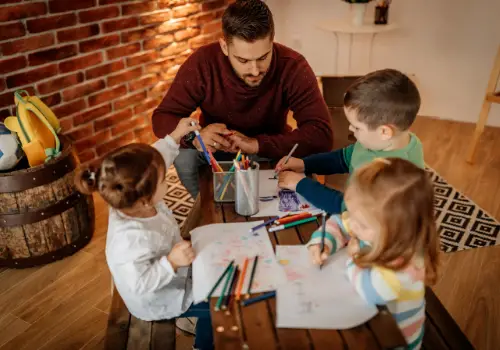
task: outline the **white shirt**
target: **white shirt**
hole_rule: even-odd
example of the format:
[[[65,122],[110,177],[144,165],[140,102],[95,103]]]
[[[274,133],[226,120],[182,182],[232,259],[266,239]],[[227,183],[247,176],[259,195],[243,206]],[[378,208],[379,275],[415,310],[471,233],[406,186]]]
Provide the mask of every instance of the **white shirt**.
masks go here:
[[[176,243],[181,241],[180,231],[177,222],[165,203],[161,202],[155,205],[158,214],[149,218],[136,218],[128,216],[110,207],[106,246],[106,258],[115,285],[130,313],[140,319],[147,321],[170,319],[178,316],[186,311],[193,301],[190,271],[189,267],[181,267],[175,272],[166,257]],[[164,158],[167,169],[171,165],[178,154],[179,147],[171,137],[159,140],[152,146],[158,149]]]

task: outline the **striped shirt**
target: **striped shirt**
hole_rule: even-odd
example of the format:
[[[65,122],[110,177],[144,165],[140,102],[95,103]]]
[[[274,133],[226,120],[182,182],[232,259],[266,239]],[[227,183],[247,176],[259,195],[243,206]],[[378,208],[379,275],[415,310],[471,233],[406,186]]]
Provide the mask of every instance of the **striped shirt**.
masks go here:
[[[379,305],[386,305],[387,309],[391,312],[408,344],[408,349],[420,349],[424,332],[425,310],[425,292],[423,259],[415,259],[403,269],[398,271],[375,265],[369,268],[360,268],[350,258],[346,264],[348,278],[350,279],[358,293],[370,304]],[[343,215],[332,215],[326,224],[325,245],[329,247],[332,254],[346,246],[351,237],[350,233],[348,213],[344,211]],[[320,244],[322,234],[320,230],[314,232],[307,246]],[[369,249],[370,245],[366,242],[360,241],[360,248]]]

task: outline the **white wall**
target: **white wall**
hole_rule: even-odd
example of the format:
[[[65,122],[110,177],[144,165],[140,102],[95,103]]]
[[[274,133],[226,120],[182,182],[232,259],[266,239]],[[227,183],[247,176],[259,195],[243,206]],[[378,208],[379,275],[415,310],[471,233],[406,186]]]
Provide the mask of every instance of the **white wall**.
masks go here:
[[[353,47],[353,65],[351,73],[366,73],[369,69],[374,70],[388,67],[398,69],[408,74],[414,74],[422,96],[422,107],[419,114],[460,121],[476,122],[497,48],[500,43],[500,0],[394,0],[390,8],[389,20],[397,23],[400,28],[392,32],[377,34],[374,42],[371,69],[366,65],[360,70],[360,59],[365,60],[369,41],[369,35],[355,35]],[[266,0],[274,15],[276,28],[276,40],[302,53],[308,60],[317,75],[335,75],[336,44],[335,35],[318,28],[318,23],[338,20],[350,16],[350,5],[340,0]],[[348,57],[348,35],[340,35],[339,64]],[[500,105],[492,105],[489,118],[489,125],[500,126]],[[367,20],[373,21],[374,1],[367,10]]]

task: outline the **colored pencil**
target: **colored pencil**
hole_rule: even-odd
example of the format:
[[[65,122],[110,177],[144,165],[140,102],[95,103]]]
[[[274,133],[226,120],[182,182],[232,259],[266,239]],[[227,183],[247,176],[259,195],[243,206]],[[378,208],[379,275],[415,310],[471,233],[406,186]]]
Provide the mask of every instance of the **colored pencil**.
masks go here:
[[[232,260],[220,276],[217,281],[212,288],[205,299],[205,302],[208,302],[212,295],[215,291],[221,282],[224,277],[228,272],[233,264],[234,264],[234,260]]]
[[[286,224],[291,222],[307,218],[314,216],[309,212],[305,212],[303,213],[297,214],[288,216],[284,218],[280,218],[274,222],[276,223],[274,224],[281,225]]]
[[[296,143],[291,150],[287,156],[283,164],[283,165],[287,164],[287,163],[292,155],[295,151],[298,146],[298,143]],[[275,170],[275,178],[279,172],[276,172]]]
[[[194,130],[195,134],[201,146],[206,160],[208,164],[211,164],[210,156],[209,155],[206,147],[204,143],[198,130]],[[193,122],[191,122],[191,126],[193,126],[196,124]]]
[[[246,295],[246,299],[248,299],[250,297],[252,285],[255,277],[256,269],[258,261],[259,256],[257,254],[254,259],[254,260],[251,273]]]
[[[244,282],[247,269],[249,260],[247,259],[249,258],[245,258],[245,259],[241,273],[239,277],[238,284],[238,288],[237,286],[235,300],[239,301],[241,297],[241,293],[242,287]]]
[[[269,228],[268,232],[273,232],[285,229],[299,225],[316,220],[316,217],[311,217],[309,218],[304,219],[297,221],[296,221],[283,225],[281,225]]]
[[[215,311],[219,311],[221,309],[222,303],[224,299],[228,286],[233,274],[234,266],[235,265],[231,265],[230,270],[226,279],[224,283],[223,289],[216,303],[215,310]]]
[[[249,230],[250,233],[255,232],[255,231],[260,229],[261,228],[273,223],[278,217],[274,217],[266,221],[265,222],[253,227]]]
[[[276,292],[274,291],[266,293],[265,293],[259,296],[248,299],[241,302],[242,307],[243,306],[247,306],[257,302],[263,301],[274,297],[276,296]]]
[[[221,309],[226,311],[229,299],[229,298],[237,270],[238,266],[236,264],[233,268],[232,275],[230,276],[229,283],[227,290],[227,293],[224,293],[223,300],[221,305]]]
[[[224,303],[225,307],[226,308],[223,308],[229,310],[225,313],[230,314],[230,305],[232,296],[235,294],[237,282],[240,271],[239,267],[236,264],[236,266],[231,283],[230,288],[225,301]]]
[[[320,260],[322,255],[324,251],[325,241],[326,223],[326,212],[323,212],[322,217],[323,220],[322,225],[321,239],[320,250]],[[322,268],[322,264],[320,264],[320,269]]]
[[[219,196],[219,200],[222,200],[229,186],[229,184],[235,170],[235,168],[234,163],[233,165],[225,176],[222,182],[224,184],[220,195]],[[236,161],[239,161],[241,157],[241,149],[237,154],[235,158]]]
[[[243,349],[247,349],[249,348],[247,342],[246,333],[244,328],[243,327],[242,319],[241,314],[240,306],[237,304],[235,306],[235,313],[237,325],[238,330],[239,330],[242,341],[243,342],[242,347]]]

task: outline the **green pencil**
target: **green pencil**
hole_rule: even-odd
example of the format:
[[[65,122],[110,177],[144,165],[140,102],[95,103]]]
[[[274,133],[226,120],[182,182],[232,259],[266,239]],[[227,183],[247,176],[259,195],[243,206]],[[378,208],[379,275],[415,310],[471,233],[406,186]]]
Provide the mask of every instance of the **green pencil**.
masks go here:
[[[289,228],[289,227],[293,227],[298,225],[316,220],[316,217],[311,217],[309,218],[308,218],[292,222],[287,224],[281,225],[274,227],[268,229],[268,232],[272,232]]]
[[[219,311],[221,308],[222,303],[224,299],[228,286],[233,274],[234,266],[235,265],[231,265],[226,279],[224,283],[223,289],[219,298],[217,301],[215,308],[215,311]]]
[[[205,300],[205,302],[209,302],[208,301],[219,285],[224,277],[228,272],[232,265],[234,264],[235,260],[232,260],[228,265],[215,284],[208,294]]]

